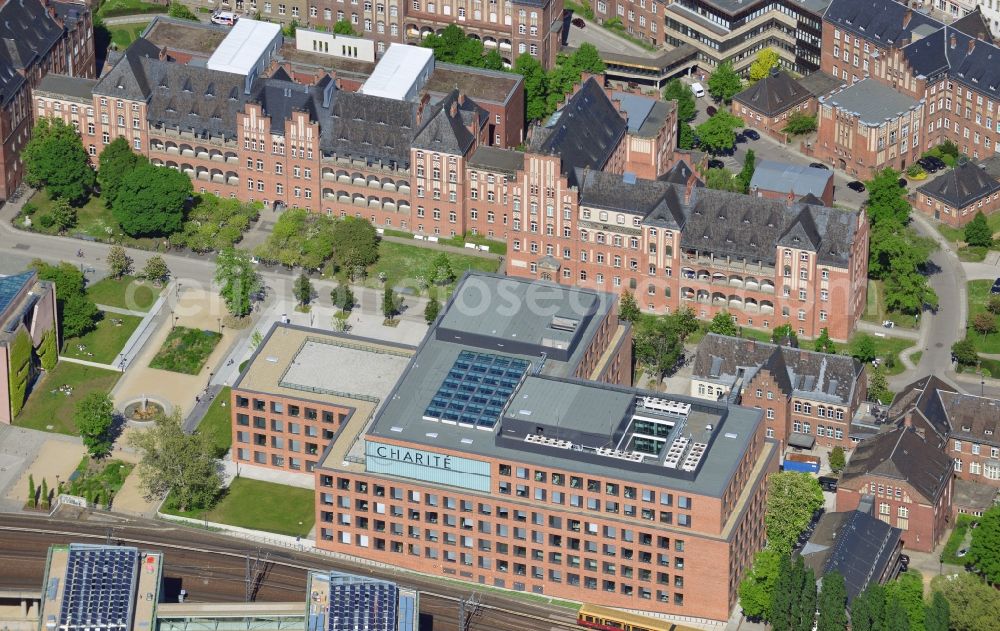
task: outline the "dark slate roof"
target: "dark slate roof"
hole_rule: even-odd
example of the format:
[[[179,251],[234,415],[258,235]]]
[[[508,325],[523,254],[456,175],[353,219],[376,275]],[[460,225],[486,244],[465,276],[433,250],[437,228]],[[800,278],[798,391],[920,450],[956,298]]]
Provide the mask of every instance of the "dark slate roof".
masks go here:
[[[74,2],[65,2],[51,1],[51,6],[56,10],[56,14],[59,19],[63,21],[67,28],[72,30],[76,27],[77,23],[81,22],[89,10],[86,5]]]
[[[811,93],[785,72],[775,70],[769,75],[733,97],[737,101],[758,112],[770,117],[775,116],[811,98]]]
[[[624,211],[647,216],[662,206],[669,211],[668,220],[677,228],[683,220],[682,210],[673,194],[673,185],[661,181],[638,179],[633,176],[586,169],[577,169],[575,179],[579,184],[579,199],[581,205],[615,211]]]
[[[46,55],[62,36],[63,28],[50,16],[40,0],[9,0],[0,7],[0,41],[7,58],[1,61],[11,63],[15,69],[22,70],[27,69]]]
[[[460,155],[464,155],[475,142],[475,137],[468,127],[479,130],[485,112],[469,98],[460,98],[458,89],[451,92],[425,112],[423,122],[417,131],[412,144],[414,148]]]
[[[780,243],[816,252],[820,263],[844,267],[849,260],[850,250],[856,231],[856,213],[797,202],[788,205],[784,200],[776,200],[704,188],[696,188],[692,193],[682,236],[681,247],[714,252],[721,255],[775,264],[775,246]]]
[[[0,102],[4,105],[8,104],[26,84],[25,78],[19,73],[16,70],[13,63],[4,49],[0,49]]]
[[[661,175],[658,179],[662,181],[683,186],[686,185],[693,173],[692,168],[688,165],[686,161],[682,159],[673,165],[668,171]]]
[[[143,57],[138,60],[151,94],[148,107],[147,116],[152,123],[184,130],[193,130],[198,134],[206,134],[236,138],[236,115],[248,99],[244,92],[245,78],[241,75]]]
[[[137,101],[146,101],[151,95],[150,86],[141,62],[143,58],[157,59],[159,55],[158,49],[149,41],[140,37],[127,48],[120,59],[99,81],[93,90],[94,94]]]
[[[250,99],[260,104],[265,114],[271,118],[271,132],[284,135],[286,121],[290,119],[293,112],[299,111],[308,113],[310,121],[321,121],[328,118],[330,111],[329,102],[325,108],[323,102],[324,89],[331,80],[328,76],[316,85],[309,86],[272,77],[255,82]]]
[[[473,154],[468,158],[468,165],[473,168],[480,168],[487,170],[513,174],[517,171],[523,169],[524,163],[524,152],[487,146],[479,146]]]
[[[902,531],[862,511],[856,510],[847,512],[827,513],[821,517],[808,541],[800,552],[807,566],[812,568],[818,578],[832,571],[838,572],[845,578],[848,602],[872,584],[877,584],[895,558]]]
[[[93,91],[98,82],[97,80],[80,77],[72,77],[64,75],[52,74],[51,73],[44,76],[35,89],[36,92],[48,92],[64,96],[75,97],[79,99],[84,99],[90,102],[92,97]]]
[[[865,39],[885,45],[895,44],[902,38],[908,38],[913,41],[913,31],[922,32],[921,27],[937,29],[942,26],[940,22],[918,11],[914,11],[899,3],[892,0],[831,0],[823,19],[843,31],[848,31]],[[904,28],[903,24],[908,11],[911,17]]]
[[[896,394],[890,406],[888,413],[890,420],[900,423],[905,415],[912,412],[927,422],[931,430],[937,433],[940,438],[947,438],[950,430],[947,418],[940,406],[940,400],[937,396],[937,392],[956,392],[954,388],[936,376],[930,375],[909,384]]]
[[[747,376],[761,367],[766,367],[774,374],[785,394],[799,396],[829,403],[847,405],[852,401],[857,380],[862,378],[863,366],[856,360],[848,356],[827,354],[710,333],[700,343],[696,352],[692,373],[694,377],[734,385],[741,371]]]
[[[988,42],[994,40],[990,30],[988,22],[981,12],[980,6],[976,5],[973,11],[950,24],[951,27],[974,38]]]
[[[940,175],[934,179],[920,186],[918,190],[955,208],[964,208],[1000,190],[1000,182],[988,175],[983,168],[968,161],[962,161],[953,168]]]
[[[352,92],[337,90],[333,97],[332,122],[321,126],[321,146],[325,154],[335,154],[339,156],[395,162],[401,165],[409,165],[410,145],[414,134],[417,104]]]
[[[591,77],[570,99],[567,104],[551,116],[542,127],[535,128],[529,148],[531,152],[560,156],[563,175],[570,179],[570,185],[576,185],[572,179],[574,171],[578,168],[603,169],[625,134],[627,124],[598,82]]]
[[[952,460],[933,444],[924,440],[911,427],[900,427],[893,430],[862,441],[856,448],[841,477],[841,485],[849,485],[852,480],[860,477],[875,476],[900,480],[908,483],[924,498],[932,503],[946,489],[952,474]]]

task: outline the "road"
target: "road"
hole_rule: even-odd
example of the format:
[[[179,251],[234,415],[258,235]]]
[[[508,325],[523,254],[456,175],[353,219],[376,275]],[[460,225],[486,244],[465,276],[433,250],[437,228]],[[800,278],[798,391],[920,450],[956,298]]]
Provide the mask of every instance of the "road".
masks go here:
[[[70,521],[25,515],[1,514],[0,519],[0,561],[5,569],[0,575],[0,588],[41,590],[47,549],[50,544],[76,542],[105,543],[112,526],[111,539],[124,545],[134,545],[145,551],[164,552],[164,600],[175,597],[180,588],[187,590],[189,602],[236,602],[245,600],[246,555],[257,553],[234,538],[163,522],[136,520],[92,521],[94,515],[84,514],[84,521]],[[457,599],[469,597],[476,587],[473,583],[463,586],[407,573],[357,565],[322,555],[261,546],[261,554],[270,553],[270,561],[256,597],[258,602],[279,602],[304,601],[307,569],[344,571],[395,581],[404,586],[420,590],[421,631],[458,631]],[[522,631],[526,629],[576,629],[572,614],[565,610],[502,596],[499,592],[483,590],[482,604],[469,627],[471,631]]]

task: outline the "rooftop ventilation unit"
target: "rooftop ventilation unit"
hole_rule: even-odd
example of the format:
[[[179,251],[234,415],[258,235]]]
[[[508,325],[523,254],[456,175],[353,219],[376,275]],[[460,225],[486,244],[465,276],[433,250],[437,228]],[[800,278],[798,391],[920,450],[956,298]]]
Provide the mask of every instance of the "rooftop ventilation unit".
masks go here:
[[[570,441],[546,437],[538,434],[529,434],[524,437],[525,442],[550,446],[562,449],[569,449],[573,447],[573,443]]]

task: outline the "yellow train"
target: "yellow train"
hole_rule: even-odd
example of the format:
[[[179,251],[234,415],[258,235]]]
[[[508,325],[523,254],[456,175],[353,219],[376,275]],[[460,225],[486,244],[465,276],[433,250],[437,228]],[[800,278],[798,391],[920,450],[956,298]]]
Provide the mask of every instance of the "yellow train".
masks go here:
[[[698,631],[689,627],[681,626],[666,620],[662,620],[641,615],[628,613],[614,609],[595,605],[585,604],[580,609],[578,613],[578,624],[584,627],[606,631]]]

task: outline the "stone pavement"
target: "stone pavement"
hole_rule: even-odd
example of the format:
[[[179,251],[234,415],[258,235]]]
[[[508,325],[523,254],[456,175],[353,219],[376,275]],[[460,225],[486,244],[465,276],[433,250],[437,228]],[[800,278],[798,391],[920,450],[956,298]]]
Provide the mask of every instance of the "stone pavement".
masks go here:
[[[228,486],[234,478],[240,477],[307,489],[314,489],[315,479],[313,473],[296,473],[288,471],[283,471],[234,462],[229,456],[222,461],[223,469],[224,486]]]
[[[145,317],[149,314],[147,312],[132,310],[106,305],[96,304],[98,309],[105,312],[126,315],[130,315],[140,317]]]
[[[42,480],[47,480],[48,488],[55,494],[59,481],[66,482],[86,455],[86,451],[79,438],[52,434],[48,434],[34,455],[33,459],[21,468],[19,479],[6,490],[5,499],[17,505],[23,506],[28,500],[29,476],[33,477],[36,488],[40,488]]]

